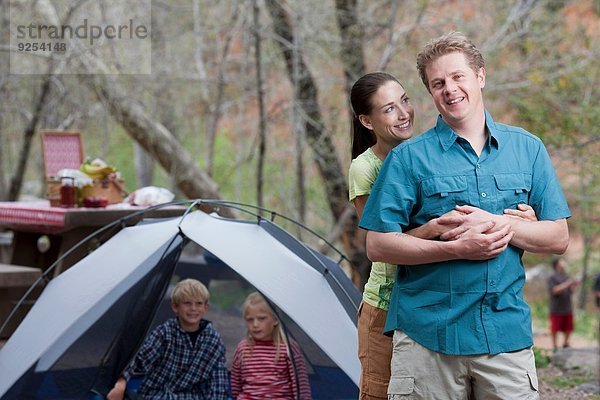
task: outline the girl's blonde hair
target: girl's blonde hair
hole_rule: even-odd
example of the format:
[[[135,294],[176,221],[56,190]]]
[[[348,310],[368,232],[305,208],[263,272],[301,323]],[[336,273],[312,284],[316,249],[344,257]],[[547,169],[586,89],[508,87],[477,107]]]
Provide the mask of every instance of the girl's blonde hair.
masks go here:
[[[278,321],[278,325],[274,328],[272,336],[273,342],[276,349],[275,361],[278,362],[280,355],[280,348],[283,343],[289,358],[289,346],[285,335],[282,328],[280,320],[265,298],[259,292],[252,292],[247,297],[242,305],[242,314],[245,320],[249,307],[256,307],[270,314]],[[247,330],[246,334],[247,342],[249,343],[252,353],[255,343],[254,339],[251,335],[249,330]]]

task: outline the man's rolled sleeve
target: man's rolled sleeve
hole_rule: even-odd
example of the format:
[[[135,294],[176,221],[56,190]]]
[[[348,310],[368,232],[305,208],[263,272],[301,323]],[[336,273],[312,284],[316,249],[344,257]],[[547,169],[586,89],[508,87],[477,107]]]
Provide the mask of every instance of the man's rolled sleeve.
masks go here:
[[[383,165],[366,204],[359,226],[364,229],[381,232],[400,232],[407,229],[409,219],[409,215],[416,198],[416,189],[415,185],[411,183],[410,178],[406,173],[403,164],[400,150],[398,147],[390,152]]]
[[[532,191],[530,195],[530,202],[540,220],[556,220],[564,218],[569,218],[571,215],[568,205],[561,187],[551,160],[545,146],[540,142],[540,146],[537,157],[535,159],[533,167],[533,180]]]

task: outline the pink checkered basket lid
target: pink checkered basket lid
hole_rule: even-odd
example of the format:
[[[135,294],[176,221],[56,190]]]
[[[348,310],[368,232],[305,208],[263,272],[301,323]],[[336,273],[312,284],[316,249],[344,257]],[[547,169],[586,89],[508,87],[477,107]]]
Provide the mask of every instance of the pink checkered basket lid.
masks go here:
[[[83,161],[83,149],[81,132],[57,131],[41,131],[42,143],[42,150],[46,177],[54,177],[62,169],[78,169]]]

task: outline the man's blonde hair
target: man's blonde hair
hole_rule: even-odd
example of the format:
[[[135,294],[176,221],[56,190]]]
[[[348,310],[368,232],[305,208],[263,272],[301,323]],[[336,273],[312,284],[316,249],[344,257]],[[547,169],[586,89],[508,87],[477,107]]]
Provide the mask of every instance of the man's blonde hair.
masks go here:
[[[176,304],[180,304],[185,301],[201,301],[208,303],[210,295],[208,290],[204,284],[199,281],[195,279],[184,279],[177,283],[172,293],[171,297],[171,301]]]
[[[429,92],[430,92],[426,68],[429,65],[440,57],[454,52],[458,52],[463,54],[472,70],[477,74],[485,65],[484,59],[481,53],[477,48],[463,33],[452,31],[428,42],[417,56],[417,69],[420,77]]]

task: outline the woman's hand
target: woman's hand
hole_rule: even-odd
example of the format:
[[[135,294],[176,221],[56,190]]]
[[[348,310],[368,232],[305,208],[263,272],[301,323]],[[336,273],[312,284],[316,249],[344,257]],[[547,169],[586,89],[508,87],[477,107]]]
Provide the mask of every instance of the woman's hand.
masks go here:
[[[535,222],[539,220],[538,219],[532,207],[527,204],[517,204],[517,209],[505,209],[504,214],[509,217],[531,222]]]

